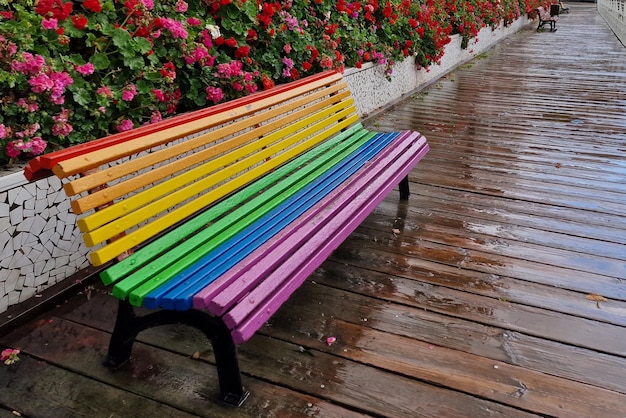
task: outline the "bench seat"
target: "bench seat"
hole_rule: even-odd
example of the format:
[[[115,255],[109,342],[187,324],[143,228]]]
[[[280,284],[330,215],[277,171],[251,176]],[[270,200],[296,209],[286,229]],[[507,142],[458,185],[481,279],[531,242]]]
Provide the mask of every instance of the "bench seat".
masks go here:
[[[90,254],[92,265],[105,267],[99,276],[119,301],[118,315],[105,364],[115,369],[129,360],[134,339],[140,331],[160,324],[183,322],[201,329],[211,341],[215,353],[222,400],[239,406],[249,394],[242,386],[235,345],[247,342],[307,278],[332,253],[398,184],[401,199],[408,199],[408,174],[428,151],[427,139],[413,131],[379,133],[367,131],[361,124],[345,81],[336,72],[326,72],[205,110],[125,133],[45,156],[29,165],[26,173],[36,179],[40,170],[50,170],[62,179],[74,213],[81,215],[77,223],[87,245],[95,247]],[[148,314],[136,315],[138,306],[152,310]]]

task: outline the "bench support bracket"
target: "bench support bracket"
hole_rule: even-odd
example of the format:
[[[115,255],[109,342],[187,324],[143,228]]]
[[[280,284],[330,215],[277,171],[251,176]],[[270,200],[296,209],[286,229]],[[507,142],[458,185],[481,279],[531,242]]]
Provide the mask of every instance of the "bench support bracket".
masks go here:
[[[222,401],[234,406],[240,406],[248,396],[249,392],[243,388],[237,356],[237,349],[229,331],[222,320],[199,310],[175,311],[155,311],[145,315],[137,316],[132,305],[125,300],[120,300],[115,327],[110,341],[108,353],[104,365],[113,369],[117,369],[129,361],[133,344],[139,332],[149,328],[162,325],[180,323],[195,327],[204,333],[210,341],[214,351]]]

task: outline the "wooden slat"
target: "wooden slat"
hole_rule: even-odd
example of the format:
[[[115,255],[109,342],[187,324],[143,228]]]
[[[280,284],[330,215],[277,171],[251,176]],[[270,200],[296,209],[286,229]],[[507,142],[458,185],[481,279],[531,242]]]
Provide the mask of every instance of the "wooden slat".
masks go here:
[[[203,257],[207,256],[209,252],[244,230],[251,224],[290,197],[297,191],[301,189],[339,163],[344,161],[359,145],[367,140],[370,136],[357,131],[359,135],[349,141],[344,141],[343,147],[332,147],[325,153],[320,153],[320,159],[311,161],[291,176],[285,179],[268,189],[246,204],[239,207],[234,211],[186,241],[181,245],[169,251],[163,256],[167,261],[155,260],[152,264],[159,264],[156,269],[150,265],[143,269],[134,273],[123,281],[116,284],[113,290],[113,294],[120,299],[126,298],[126,294],[122,293],[122,289],[128,294],[129,301],[136,306],[144,305],[144,298],[155,289],[165,283]],[[223,254],[233,261],[240,257],[234,249],[230,254]],[[158,301],[152,300],[152,308],[159,307]],[[243,237],[243,241],[250,241],[252,237]],[[185,278],[176,277],[176,282]],[[146,274],[145,270],[149,270],[150,274]]]
[[[360,131],[364,131],[361,125],[357,123],[309,152],[280,167],[253,184],[232,195],[179,226],[174,230],[156,239],[129,257],[111,266],[100,275],[105,284],[110,284],[120,279],[155,259],[164,252],[169,250],[174,244],[182,240],[191,241],[196,239],[197,231],[219,218],[234,208],[239,208],[243,209],[246,202],[256,196],[259,191],[267,189],[284,177],[288,175],[342,141],[346,138],[355,135]],[[157,271],[168,265],[172,258],[168,258],[158,262],[151,269]]]
[[[220,128],[178,144],[174,144],[144,156],[130,160],[124,163],[72,181],[64,185],[64,189],[69,197],[82,192],[94,189],[110,182],[188,153],[191,150],[212,144],[211,148],[180,159],[174,163],[153,169],[147,175],[134,177],[132,184],[125,183],[129,189],[136,189],[166,177],[165,173],[182,170],[216,155],[229,151],[249,141],[256,136],[261,136],[281,126],[289,123],[332,104],[336,103],[349,96],[349,92],[345,91],[338,93],[338,89],[345,88],[345,83],[331,85],[326,88],[307,95],[300,99],[291,101],[271,108]],[[90,204],[88,199],[82,198],[76,205],[75,213],[81,213],[101,205],[103,201]],[[108,187],[107,196],[99,199],[113,200],[125,192],[114,193],[114,187]],[[219,143],[215,142],[254,126],[256,130],[241,134],[237,137]],[[99,195],[95,194],[89,196],[93,200],[97,199]],[[307,105],[307,109],[297,110],[302,105]],[[264,123],[279,116],[280,119]],[[172,137],[172,141],[181,137]],[[265,123],[259,127],[254,125]]]
[[[149,227],[142,227],[109,244],[105,247],[92,252],[90,256],[93,265],[100,265],[112,259],[118,255],[140,244],[177,223],[211,203],[253,180],[258,177],[260,173],[265,173],[289,160],[293,156],[305,151],[313,145],[322,141],[354,123],[358,120],[358,116],[354,115],[334,125],[326,131],[317,134],[306,141],[292,148],[290,152],[276,156],[261,166],[257,166],[238,177],[206,194],[203,199],[197,199],[164,215],[150,223]],[[266,149],[263,153],[265,158],[271,156],[271,152]],[[296,138],[290,142],[294,143],[301,138]],[[311,127],[308,131],[315,131]],[[84,235],[87,243],[87,234]],[[123,230],[127,226],[123,225]]]
[[[326,127],[325,123],[332,124],[354,113],[354,107],[349,103],[340,103],[256,140],[244,146],[235,149],[188,171],[182,172],[175,177],[152,186],[148,189],[124,199],[122,203],[112,205],[89,216],[81,219],[78,223],[83,232],[94,231],[87,235],[95,244],[115,234],[98,239],[94,237],[101,233],[111,232],[111,225],[100,229],[96,228],[118,218],[125,226],[114,225],[116,229],[129,229],[164,209],[173,207],[198,193],[218,185],[230,178],[241,175],[249,182],[274,168],[276,164],[268,164],[266,160],[280,157],[283,162],[302,152],[302,147],[288,149],[304,138]],[[254,166],[265,161],[260,169]],[[318,134],[319,141],[324,139],[323,134]],[[245,171],[253,167],[255,171]]]
[[[153,132],[149,135],[136,136],[132,141],[123,142],[73,158],[58,162],[52,169],[57,177],[63,178],[80,173],[118,159],[158,146],[167,142],[173,137],[184,137],[211,127],[216,126],[253,113],[294,97],[307,93],[341,78],[341,74],[330,74],[329,76],[320,80],[314,80],[308,83],[295,86],[289,90],[251,101],[245,105],[222,112],[211,114],[202,118]]]
[[[393,162],[385,174],[370,179],[366,187],[363,183],[353,186],[361,191],[357,196],[352,189],[350,204],[342,211],[342,215],[333,218],[321,228],[314,238],[310,239],[290,256],[300,262],[295,263],[284,263],[273,272],[264,282],[247,295],[242,302],[228,312],[223,318],[226,325],[236,327],[232,332],[234,340],[239,343],[247,341],[300,285],[359,224],[429,150],[424,138],[417,142],[418,134],[412,133],[413,143],[404,145],[402,154],[393,156],[386,164]],[[276,285],[279,281],[283,283],[277,292]],[[252,310],[254,315],[248,316]]]
[[[335,164],[278,205],[274,207],[228,242],[228,249],[221,247],[219,252],[209,254],[181,274],[186,280],[176,277],[172,282],[172,286],[165,286],[150,294],[149,298],[157,292],[164,292],[160,307],[180,310],[191,309],[193,296],[222,275],[235,267],[237,272],[243,272],[246,266],[244,258],[257,250],[259,246],[265,247],[268,241],[279,241],[286,236],[285,231],[292,229],[291,225],[305,223],[312,217],[303,215],[314,205],[324,205],[323,201],[327,201],[326,196],[333,193],[351,176],[367,164],[399,134],[387,134],[366,133],[363,138],[363,142],[354,142],[345,157],[340,155],[333,149]]]
[[[139,127],[132,130],[97,139],[61,150],[39,156],[30,161],[25,168],[25,176],[31,181],[42,176],[48,176],[46,172],[62,161],[74,158],[97,150],[102,149],[143,136],[149,135],[156,132],[209,116],[216,113],[223,112],[236,107],[243,106],[260,98],[270,97],[280,92],[288,90],[294,86],[308,83],[313,80],[319,80],[331,76],[334,71],[325,71],[290,83],[277,86],[271,89],[262,91],[237,99],[200,110],[179,115],[169,118],[154,124]],[[94,166],[87,169],[97,168]],[[328,79],[332,82],[332,77]]]

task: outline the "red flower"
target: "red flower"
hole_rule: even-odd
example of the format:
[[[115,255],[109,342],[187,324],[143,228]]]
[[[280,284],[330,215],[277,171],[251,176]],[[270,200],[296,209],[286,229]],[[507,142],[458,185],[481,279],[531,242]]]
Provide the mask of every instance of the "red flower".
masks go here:
[[[251,43],[252,43],[257,40],[258,40],[258,36],[257,32],[253,29],[249,29],[247,33],[246,40],[246,42]]]
[[[243,58],[248,56],[250,52],[250,47],[246,46],[242,46],[238,48],[237,49],[234,54],[235,58],[239,58],[237,59]]]
[[[223,42],[227,45],[226,46],[233,48],[237,47],[237,40],[232,37],[227,39]]]
[[[165,78],[170,81],[173,81],[176,77],[176,70],[175,66],[172,62],[168,62],[163,65],[163,66],[160,71],[160,74]]]
[[[76,15],[71,18],[73,25],[79,30],[84,30],[88,23],[88,19],[83,15],[81,14],[76,16]]]
[[[71,13],[73,9],[73,5],[69,0],[67,3],[63,3],[62,0],[39,0],[35,9],[36,13],[44,17],[51,17],[55,18],[60,21],[67,19]]]
[[[13,18],[13,11],[0,11],[0,16],[3,18],[8,20]]]
[[[99,13],[102,9],[102,7],[99,0],[85,0],[83,3],[83,7],[87,10],[95,13]]]
[[[310,70],[312,66],[311,63],[307,62],[304,62],[302,65],[302,66],[305,71],[309,71]]]
[[[262,78],[262,82],[264,90],[270,89],[270,88],[274,87],[274,83],[267,75],[263,75]]]

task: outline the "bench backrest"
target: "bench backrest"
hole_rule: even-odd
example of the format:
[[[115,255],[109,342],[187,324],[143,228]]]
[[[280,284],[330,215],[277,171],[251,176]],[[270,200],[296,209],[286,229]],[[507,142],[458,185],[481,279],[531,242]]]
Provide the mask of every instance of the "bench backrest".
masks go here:
[[[277,88],[276,94],[260,93],[257,101],[250,95],[241,105],[227,106],[224,110],[199,118],[190,117],[188,122],[163,129],[56,163],[51,170],[60,178],[69,180],[63,185],[67,195],[73,197],[72,208],[75,213],[85,215],[77,221],[87,246],[101,246],[90,253],[92,265],[100,265],[116,258],[169,229],[192,215],[205,209],[237,190],[251,183],[358,121],[358,116],[346,84],[339,73],[327,72],[293,83],[289,89]]]
[[[549,12],[550,16],[557,16],[559,15],[560,7],[558,4],[553,4],[550,6],[550,10]]]

